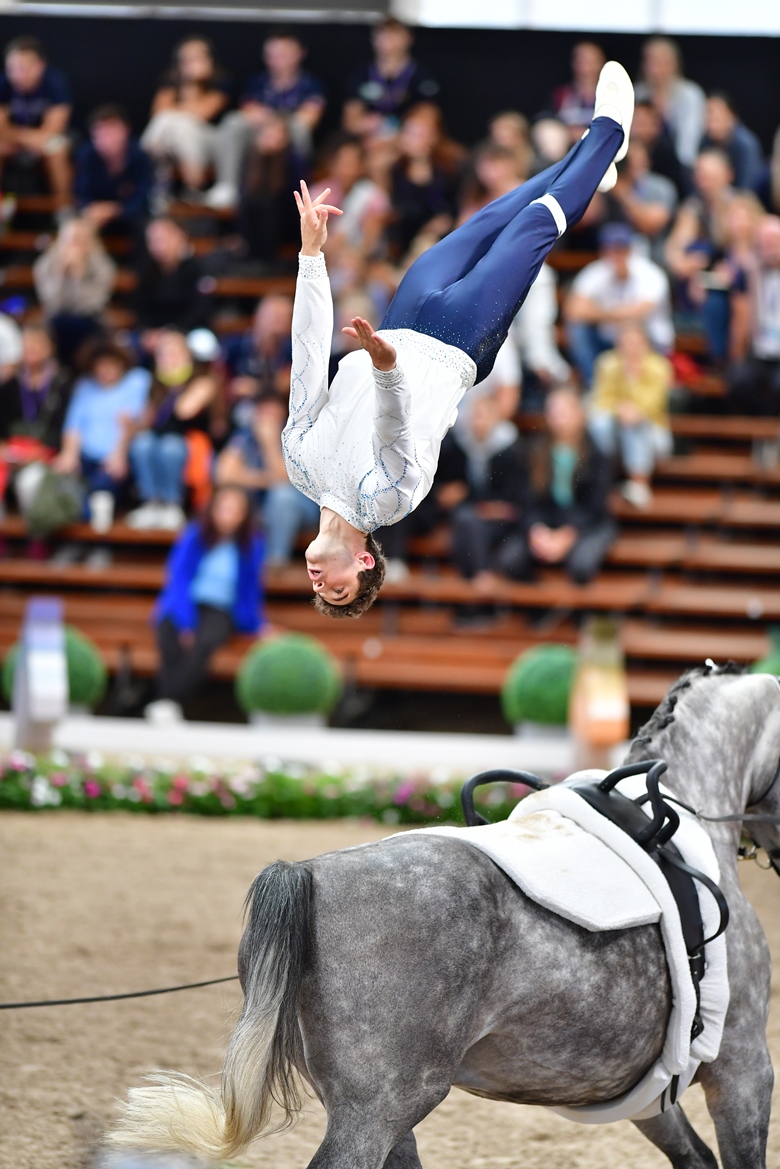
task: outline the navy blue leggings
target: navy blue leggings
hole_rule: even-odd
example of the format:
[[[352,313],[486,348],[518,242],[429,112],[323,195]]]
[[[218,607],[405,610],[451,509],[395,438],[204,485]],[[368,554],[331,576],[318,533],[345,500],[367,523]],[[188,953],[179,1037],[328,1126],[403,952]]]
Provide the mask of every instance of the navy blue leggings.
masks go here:
[[[547,193],[557,201],[569,227],[582,217],[623,140],[623,130],[613,119],[601,117],[592,122],[589,135],[576,144],[563,160],[487,206],[415,261],[400,285],[382,323],[382,329],[413,329],[464,350],[478,365],[477,382],[487,377],[512,322],[560,232],[548,206],[534,202]]]

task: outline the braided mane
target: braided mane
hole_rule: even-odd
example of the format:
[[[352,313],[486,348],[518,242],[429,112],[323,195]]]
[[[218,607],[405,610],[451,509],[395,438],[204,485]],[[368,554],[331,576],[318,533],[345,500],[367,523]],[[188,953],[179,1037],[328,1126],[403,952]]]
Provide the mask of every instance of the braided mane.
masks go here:
[[[719,666],[709,661],[703,665],[688,670],[672,684],[664,698],[645,725],[641,727],[632,742],[628,757],[634,761],[648,753],[647,749],[657,733],[667,728],[675,720],[675,709],[682,693],[696,684],[702,679],[728,675],[739,675],[745,672],[744,668],[731,661]]]

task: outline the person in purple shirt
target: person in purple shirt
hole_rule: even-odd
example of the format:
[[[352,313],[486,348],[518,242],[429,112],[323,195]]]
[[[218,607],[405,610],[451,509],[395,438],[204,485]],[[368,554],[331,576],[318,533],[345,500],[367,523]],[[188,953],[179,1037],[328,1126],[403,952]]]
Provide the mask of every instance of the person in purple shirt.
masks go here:
[[[7,159],[14,158],[26,165],[43,165],[58,207],[68,206],[71,201],[71,180],[67,131],[70,120],[72,101],[69,83],[64,73],[48,63],[44,47],[36,37],[22,36],[11,41],[5,49],[5,70],[0,79],[0,167]]]
[[[354,75],[349,86],[343,113],[343,125],[347,132],[365,138],[396,132],[404,115],[417,103],[436,101],[440,87],[430,74],[411,57],[413,34],[409,28],[396,19],[389,17],[372,30],[372,40],[375,56],[373,61],[365,66]]]
[[[326,100],[324,88],[319,80],[302,68],[307,51],[295,32],[282,29],[272,32],[263,45],[264,72],[250,78],[239,104],[240,108],[226,116],[220,124],[216,155],[216,184],[206,195],[206,202],[213,207],[234,207],[238,201],[241,176],[249,146],[273,115],[282,115],[286,120],[291,141],[297,157],[309,158],[312,136],[323,114]]]
[[[153,166],[150,158],[132,135],[129,120],[124,110],[118,105],[105,105],[95,110],[88,119],[89,140],[78,151],[75,162],[75,192],[77,204],[82,214],[98,230],[128,234],[136,230],[149,214],[149,197],[153,180]]]

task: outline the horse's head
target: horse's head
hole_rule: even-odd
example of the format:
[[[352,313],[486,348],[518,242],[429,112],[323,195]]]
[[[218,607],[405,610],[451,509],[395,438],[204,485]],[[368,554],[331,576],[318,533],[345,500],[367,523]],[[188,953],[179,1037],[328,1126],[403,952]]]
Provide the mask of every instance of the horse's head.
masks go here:
[[[628,758],[631,762],[649,758],[664,758],[670,770],[664,780],[678,796],[712,819],[724,818],[722,826],[714,826],[713,836],[728,836],[735,845],[741,814],[767,816],[769,821],[744,819],[743,832],[766,850],[780,876],[780,680],[773,675],[745,673],[732,665],[718,667],[709,665],[690,671],[678,680],[633,742]]]

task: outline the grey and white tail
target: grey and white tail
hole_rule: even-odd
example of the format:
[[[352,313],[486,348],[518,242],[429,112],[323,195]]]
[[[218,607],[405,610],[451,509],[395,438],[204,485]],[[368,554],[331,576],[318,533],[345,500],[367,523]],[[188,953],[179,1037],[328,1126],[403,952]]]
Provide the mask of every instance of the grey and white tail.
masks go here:
[[[160,1072],[147,1076],[143,1087],[131,1089],[116,1126],[107,1138],[110,1145],[162,1151],[186,1151],[216,1160],[236,1157],[260,1133],[269,1128],[274,1101],[285,1113],[277,1129],[291,1123],[302,1104],[294,1070],[303,1058],[297,1016],[299,992],[308,950],[312,875],[307,865],[274,862],[256,877],[247,896],[248,923],[241,944],[240,959],[245,975],[245,1002],[225,1056],[219,1091],[200,1080],[178,1073]]]

